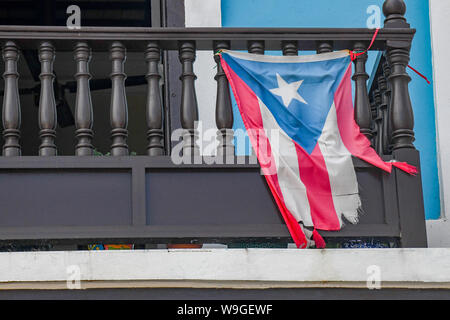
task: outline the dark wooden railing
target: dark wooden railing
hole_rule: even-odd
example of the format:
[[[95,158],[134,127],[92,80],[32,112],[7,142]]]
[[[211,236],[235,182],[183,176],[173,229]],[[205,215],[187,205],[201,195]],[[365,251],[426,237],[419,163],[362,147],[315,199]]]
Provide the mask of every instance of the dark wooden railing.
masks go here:
[[[284,55],[297,55],[299,50],[315,50],[318,54],[344,49],[365,50],[375,31],[366,29],[226,28],[84,28],[74,31],[59,27],[34,27],[0,26],[0,38],[3,42],[4,75],[5,83],[3,102],[3,157],[0,162],[0,193],[5,201],[0,216],[0,241],[35,239],[81,242],[103,239],[119,241],[169,242],[202,240],[225,242],[240,239],[290,239],[257,166],[235,156],[234,164],[172,164],[164,133],[170,134],[164,126],[164,109],[169,107],[168,94],[161,94],[159,65],[163,51],[177,51],[182,68],[180,79],[181,105],[170,107],[171,112],[178,112],[183,134],[183,154],[189,156],[199,155],[198,133],[194,123],[199,119],[193,66],[197,50],[209,50],[212,54],[220,49],[247,50],[252,53],[263,54],[265,50],[282,50]],[[384,5],[385,27],[381,29],[371,49],[385,52],[385,57],[379,65],[376,82],[368,95],[366,66],[367,54],[361,55],[355,60],[355,120],[380,154],[387,160],[394,158],[420,167],[418,151],[414,147],[413,115],[408,90],[408,76],[405,70],[414,33],[404,18],[405,8],[403,0],[387,0]],[[399,239],[402,246],[426,246],[421,180],[399,172],[388,175],[375,170],[365,163],[355,160],[365,215],[359,225],[348,225],[340,233],[324,232],[324,237],[385,237]],[[40,138],[39,157],[20,157],[20,101],[17,70],[19,51],[24,49],[38,50],[41,65],[39,115]],[[73,51],[76,68],[75,156],[58,157],[55,142],[57,124],[55,102],[53,63],[59,51]],[[128,113],[124,66],[128,52],[140,52],[147,65],[146,137],[148,141],[147,156],[128,157]],[[111,63],[111,98],[110,103],[111,157],[93,157],[93,109],[89,84],[91,51],[109,51]],[[217,89],[216,116],[218,147],[217,157],[234,154],[233,137],[233,117],[228,82],[217,58]],[[39,188],[32,196],[23,190],[23,185]],[[69,183],[71,188],[63,189]]]
[[[58,46],[64,51],[73,48],[77,72],[74,76],[77,82],[77,95],[75,123],[77,130],[76,155],[92,155],[92,106],[89,87],[89,63],[92,50],[103,50],[108,46],[111,62],[111,134],[113,142],[111,146],[112,155],[128,155],[127,136],[127,120],[128,110],[126,101],[124,64],[128,45],[131,50],[145,52],[144,58],[148,65],[147,78],[148,82],[147,119],[150,155],[161,155],[162,113],[162,101],[158,84],[161,76],[158,72],[161,50],[170,50],[177,46],[182,67],[181,81],[182,95],[180,114],[182,128],[186,130],[185,140],[186,144],[185,151],[197,148],[195,142],[197,134],[193,123],[198,120],[198,108],[194,83],[196,78],[193,69],[196,47],[213,51],[225,48],[244,49],[257,54],[263,54],[265,49],[282,49],[284,55],[297,55],[299,46],[307,50],[314,48],[319,53],[350,48],[357,50],[365,49],[374,31],[363,29],[253,29],[172,29],[88,28],[75,33],[60,27],[47,27],[38,28],[6,26],[0,28],[0,39],[9,39],[2,47],[5,64],[5,75],[4,108],[15,112],[5,112],[4,121],[19,130],[20,109],[19,105],[17,63],[19,49],[38,49],[41,71],[40,115],[39,119],[41,143],[39,155],[56,155],[55,139],[56,117],[53,65]],[[366,84],[368,76],[365,70],[366,54],[355,59],[355,73],[353,77],[356,84],[355,107],[355,117],[363,133],[372,138],[370,110]],[[233,120],[227,81],[219,64],[217,70],[217,93],[216,122],[222,136],[221,148],[229,147]],[[403,113],[412,119],[410,104],[398,103],[399,112],[394,112],[394,116],[400,116],[404,120],[394,122],[399,128],[393,131],[393,138],[400,147],[410,146],[413,135],[411,127],[403,118]],[[391,37],[393,44],[411,42],[415,30],[405,28],[381,30],[373,48],[377,50],[386,50]],[[18,130],[12,135],[11,128],[5,127],[4,137],[6,142],[4,147],[5,155],[16,155],[18,151],[8,152],[10,148],[18,149]],[[399,69],[393,76],[391,85],[401,92],[392,97],[407,98],[407,79],[395,80],[404,72]],[[401,62],[396,62],[399,54],[406,60],[409,51],[394,51],[392,61],[401,67]],[[264,41],[248,40],[254,37],[269,39]],[[309,40],[310,38],[334,39],[332,40]],[[276,37],[279,43],[273,42]]]

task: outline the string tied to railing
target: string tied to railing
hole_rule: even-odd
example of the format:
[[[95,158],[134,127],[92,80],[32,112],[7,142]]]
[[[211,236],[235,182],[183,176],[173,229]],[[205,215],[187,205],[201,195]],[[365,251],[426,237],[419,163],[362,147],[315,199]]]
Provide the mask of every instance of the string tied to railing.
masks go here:
[[[372,38],[371,42],[369,46],[366,50],[362,51],[357,51],[351,50],[349,51],[351,59],[351,61],[357,60],[356,59],[357,57],[366,53],[370,50],[374,43],[379,32],[380,28],[377,28]],[[424,79],[428,84],[432,84],[431,83],[426,76],[425,76],[417,70],[411,66],[409,65],[406,66],[413,71],[418,75]]]
[[[377,36],[379,32],[380,28],[377,28],[372,38],[371,42],[369,46],[366,50],[362,51],[358,51],[350,50],[350,54],[351,60],[352,61],[356,60],[357,57],[364,54],[368,52],[373,45]]]
[[[408,68],[409,68],[413,71],[418,75],[424,79],[428,84],[432,84],[431,83],[426,76],[425,76],[415,69],[409,65],[408,64]]]

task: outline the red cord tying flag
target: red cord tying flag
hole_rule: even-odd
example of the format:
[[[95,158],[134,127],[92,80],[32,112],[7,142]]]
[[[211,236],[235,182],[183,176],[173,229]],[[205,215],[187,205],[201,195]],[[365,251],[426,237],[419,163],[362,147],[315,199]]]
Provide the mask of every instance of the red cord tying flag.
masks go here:
[[[409,65],[408,64],[408,68],[409,68],[421,77],[426,80],[428,84],[432,84],[431,83],[427,78],[428,77],[426,77],[415,69]]]
[[[416,167],[409,164],[405,162],[401,162],[393,161],[390,163],[395,167],[411,175],[417,176],[416,175],[418,174],[418,170]]]
[[[372,38],[371,42],[369,46],[365,51],[361,52],[350,51],[351,61],[353,61],[359,56],[364,54],[368,52],[373,45],[380,29],[378,28],[377,28]]]
[[[378,28],[377,28],[372,38],[371,42],[369,46],[365,51],[361,52],[350,51],[350,53],[351,61],[357,60],[356,59],[357,57],[364,54],[368,52],[373,45],[378,34],[380,29]],[[418,75],[424,79],[429,84],[431,84],[427,77],[422,74],[417,70],[416,69],[409,65],[407,67],[411,69],[413,71]]]

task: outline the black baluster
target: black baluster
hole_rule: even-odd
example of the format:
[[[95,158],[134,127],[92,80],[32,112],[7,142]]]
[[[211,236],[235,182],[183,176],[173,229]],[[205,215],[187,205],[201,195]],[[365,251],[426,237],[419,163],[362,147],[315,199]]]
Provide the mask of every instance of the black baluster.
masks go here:
[[[91,75],[89,71],[89,63],[91,59],[91,50],[87,43],[83,42],[80,42],[75,45],[74,56],[77,66],[77,72],[75,76],[77,83],[77,87],[75,107],[75,123],[76,129],[75,134],[78,141],[77,145],[75,147],[75,154],[78,156],[86,156],[93,155],[94,148],[92,144],[93,134],[93,112],[89,82]]]
[[[391,70],[391,74],[388,79],[391,90],[390,113],[392,129],[392,136],[391,138],[393,150],[405,148],[414,148],[413,143],[415,139],[414,132],[414,117],[409,93],[408,84],[411,79],[407,73],[406,68],[410,59],[410,51],[411,45],[410,41],[388,41],[386,55]],[[406,10],[405,3],[401,0],[386,0],[383,6],[383,11],[386,17],[385,24],[385,28],[396,28],[401,27],[408,28],[409,26],[404,17]]]
[[[357,56],[354,62],[355,66],[355,72],[352,78],[355,82],[355,102],[354,115],[356,123],[359,125],[361,133],[363,133],[370,141],[372,137],[371,122],[371,113],[369,100],[367,88],[367,81],[369,77],[366,71],[365,65],[368,57],[367,53]],[[354,47],[354,51],[364,51],[366,47],[363,43],[355,43]]]
[[[7,41],[3,48],[3,59],[5,63],[5,71],[3,75],[5,86],[3,100],[2,118],[3,126],[3,135],[4,139],[3,152],[3,156],[21,156],[20,137],[21,115],[19,92],[18,89],[18,81],[19,75],[17,69],[17,64],[19,57],[19,50],[16,44],[11,41]]]
[[[409,50],[401,49],[390,49],[388,55],[389,62],[392,66],[392,74],[389,79],[392,87],[392,94],[390,107],[391,127],[392,125],[391,140],[393,149],[406,148],[414,148],[413,143],[415,139],[414,130],[414,120],[408,87],[408,82],[411,80],[409,76],[406,72],[406,66],[409,60]]]
[[[50,42],[41,42],[39,49],[39,60],[41,64],[41,74],[40,72],[41,88],[39,106],[39,122],[41,143],[39,149],[39,156],[55,156],[57,153],[57,149],[55,144],[57,119],[56,107],[54,90],[54,86],[53,84],[55,76],[53,72],[53,64],[55,57],[55,50],[53,46]]]
[[[185,132],[183,136],[183,156],[199,155],[199,149],[196,142],[198,137],[196,123],[198,120],[198,106],[195,88],[195,81],[196,77],[193,71],[193,64],[195,60],[195,42],[191,41],[184,41],[179,43],[179,58],[182,65],[182,73],[180,79],[182,82],[181,113],[181,124]]]
[[[387,90],[387,81],[384,75],[380,75],[378,79],[378,85],[380,92],[380,100],[379,111],[381,120],[380,127],[380,136],[379,141],[380,151],[384,154],[389,154],[389,144],[387,134],[387,127],[386,129],[388,118],[388,108],[389,98]]]
[[[148,155],[153,156],[163,155],[164,147],[163,143],[162,114],[162,104],[160,88],[160,82],[161,76],[159,72],[159,65],[161,54],[158,42],[153,41],[148,43],[145,55],[145,59],[147,63],[147,73],[146,77],[147,81],[147,96],[146,115],[148,131],[147,132],[147,138],[148,142],[147,151]]]
[[[317,42],[317,47],[316,51],[318,55],[319,54],[333,52],[333,42],[331,41],[320,41],[322,42]]]
[[[228,81],[224,71],[220,62],[220,57],[216,54],[214,58],[217,64],[217,72],[215,79],[217,82],[216,115],[216,123],[218,130],[217,135],[217,139],[219,142],[217,149],[217,156],[234,156],[234,147],[233,140],[234,136],[233,125],[233,114]],[[229,41],[216,41],[214,44],[214,51],[217,52],[223,49],[229,49],[230,45]]]
[[[377,150],[377,146],[376,145],[378,137],[378,132],[376,124],[377,116],[377,107],[373,98],[373,93],[372,95],[372,99],[369,94],[369,99],[371,114],[371,121],[373,125],[372,128],[372,139],[371,143],[375,150]]]
[[[383,114],[383,150],[385,154],[390,154],[392,150],[392,144],[391,140],[392,134],[392,126],[390,114],[390,108],[391,110],[390,103],[391,93],[390,84],[388,80],[391,74],[390,66],[386,60],[382,65],[384,78],[386,79],[386,91],[385,89],[386,108]]]
[[[373,114],[375,111],[374,125],[375,128],[372,143],[374,147],[378,154],[382,154],[382,120],[381,105],[382,103],[380,90],[379,89],[375,89],[374,91],[373,89],[373,105],[374,109],[372,109],[372,117],[374,114]]]
[[[258,40],[250,40],[252,41],[248,41],[248,52],[250,53],[263,55],[265,51],[265,45],[264,41]]]
[[[375,120],[377,116],[376,114],[377,112],[377,107],[375,101],[374,94],[375,96],[375,90],[377,90],[377,86],[373,86],[370,93],[369,94],[369,104],[371,120],[372,137],[372,141],[371,142],[373,147],[375,148],[376,139],[377,133],[376,128],[374,125]]]
[[[282,51],[284,56],[297,56],[298,54],[298,45],[297,41],[293,40],[288,40],[286,41],[282,41]]]
[[[369,99],[370,102],[371,118],[373,122],[377,117],[378,115],[378,106],[375,101],[377,100],[375,99],[370,100],[370,97]],[[378,91],[378,89],[374,89],[372,94],[373,96],[374,97],[376,93],[374,92]]]
[[[125,156],[129,154],[127,142],[128,132],[127,128],[128,124],[128,112],[125,88],[125,83],[126,75],[124,72],[124,63],[126,59],[126,49],[122,43],[118,42],[114,42],[110,48],[110,59],[112,62],[112,72],[110,77],[112,82],[111,93],[110,118],[112,130],[111,131],[111,136],[112,140],[111,151],[111,156]]]

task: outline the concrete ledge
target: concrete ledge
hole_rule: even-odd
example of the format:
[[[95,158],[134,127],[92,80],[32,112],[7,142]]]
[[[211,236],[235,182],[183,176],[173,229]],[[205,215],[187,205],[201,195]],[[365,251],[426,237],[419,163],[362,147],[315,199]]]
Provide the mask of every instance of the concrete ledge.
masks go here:
[[[336,249],[314,250],[278,249],[180,249],[174,250],[75,251],[35,252],[0,252],[0,289],[66,289],[68,281],[80,280],[81,288],[225,288],[240,289],[295,288],[365,288],[375,266],[379,273],[382,288],[443,289],[450,289],[450,249]]]
[[[113,280],[115,281],[81,281],[79,288],[70,288],[74,289],[154,289],[222,289],[247,290],[295,289],[368,289],[366,282],[280,282],[254,281],[187,281],[183,280],[149,281],[145,280],[123,281]],[[69,289],[66,281],[40,281],[38,282],[6,282],[0,283],[0,290],[65,290]],[[424,290],[450,290],[450,283],[399,282],[383,282],[380,288],[384,290],[389,289]]]

